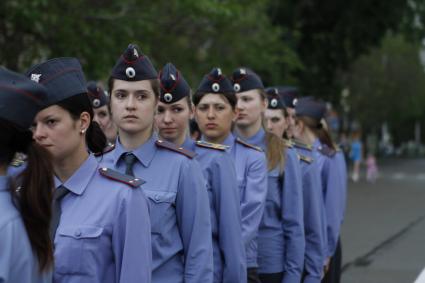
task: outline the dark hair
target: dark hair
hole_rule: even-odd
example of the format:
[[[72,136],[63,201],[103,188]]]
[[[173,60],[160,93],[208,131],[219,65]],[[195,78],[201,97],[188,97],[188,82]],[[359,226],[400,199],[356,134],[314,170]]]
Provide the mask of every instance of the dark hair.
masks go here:
[[[235,110],[237,101],[237,97],[236,97],[235,93],[231,92],[226,92],[222,93],[218,93],[218,95],[225,97],[231,106],[233,110]],[[192,101],[196,107],[199,104],[202,99],[206,94],[210,94],[210,92],[199,92],[197,91],[192,97]]]
[[[86,93],[75,95],[65,99],[56,104],[69,112],[74,120],[76,120],[80,118],[81,113],[85,112],[89,113],[90,117],[90,124],[87,130],[86,138],[86,142],[89,149],[92,153],[96,153],[98,154],[103,152],[107,145],[107,139],[105,135],[97,122],[93,121],[94,113],[89,99]]]
[[[155,98],[156,99],[158,99],[160,95],[160,83],[158,79],[150,79],[149,81],[154,92]],[[115,78],[114,78],[110,76],[108,79],[108,91],[110,96],[109,99],[109,106],[112,98],[112,91],[114,86]]]
[[[311,117],[305,116],[297,116],[297,120],[301,121],[312,131],[322,144],[326,144],[329,148],[336,150],[336,148],[331,136],[320,121]]]
[[[14,181],[9,183],[9,190],[15,205],[20,212],[31,246],[38,260],[40,272],[49,270],[53,264],[53,249],[50,237],[49,230],[51,215],[52,190],[54,185],[53,178],[53,169],[50,160],[50,156],[48,152],[33,141],[31,132],[27,130],[22,130],[12,123],[6,120],[0,119],[0,130],[2,133],[0,136],[0,163],[3,165],[9,165],[18,151],[27,155],[27,164],[25,169],[18,177],[20,188],[18,193]]]

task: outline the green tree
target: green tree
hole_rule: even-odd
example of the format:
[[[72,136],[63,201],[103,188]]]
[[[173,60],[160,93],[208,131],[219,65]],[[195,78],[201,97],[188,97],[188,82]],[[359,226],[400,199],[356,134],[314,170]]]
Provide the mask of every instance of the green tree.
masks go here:
[[[345,81],[350,90],[349,102],[351,106],[351,115],[360,121],[366,131],[380,127],[384,122],[388,122],[397,142],[413,138],[414,127],[415,121],[424,120],[425,116],[423,112],[425,105],[425,73],[419,57],[421,46],[408,41],[401,35],[388,33],[384,40],[381,48],[376,48],[368,55],[361,56],[353,65]]]
[[[390,0],[386,1],[374,0],[351,0],[347,1],[329,0],[288,0],[284,1],[274,0],[271,4],[269,13],[274,24],[287,28],[287,33],[283,35],[282,40],[293,46],[299,56],[304,68],[295,72],[297,78],[304,93],[316,95],[337,102],[341,87],[337,79],[339,74],[346,71],[359,56],[366,53],[374,46],[379,46],[381,39],[390,28],[396,30],[405,14],[407,4],[406,0]]]
[[[61,56],[74,56],[80,58],[88,79],[99,78],[106,79],[116,60],[130,42],[137,43],[143,52],[153,60],[157,68],[170,61],[180,68],[194,87],[205,73],[215,66],[221,66],[227,74],[240,65],[254,68],[269,83],[276,83],[284,77],[291,80],[290,74],[301,66],[296,54],[290,46],[284,44],[280,41],[284,28],[272,25],[266,11],[269,4],[268,0],[251,1],[229,0],[225,1],[203,0],[162,1],[128,0],[117,1],[107,0],[76,0],[72,1],[56,0],[3,0],[0,4],[0,48],[0,63],[14,70],[24,70],[31,64],[49,58]]]

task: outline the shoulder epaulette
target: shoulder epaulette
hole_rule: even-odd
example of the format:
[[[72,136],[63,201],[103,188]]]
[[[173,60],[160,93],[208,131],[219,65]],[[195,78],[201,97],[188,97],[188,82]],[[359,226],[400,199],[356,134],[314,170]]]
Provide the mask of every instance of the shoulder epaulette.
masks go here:
[[[156,143],[156,145],[162,148],[166,148],[167,149],[184,155],[190,158],[191,159],[195,157],[196,155],[197,154],[189,150],[182,148],[184,147],[179,147],[173,143],[167,141],[161,140],[157,140]]]
[[[10,165],[14,167],[18,167],[22,166],[25,162],[25,157],[21,155],[19,155],[17,153],[13,159],[10,164]]]
[[[332,157],[336,152],[335,150],[331,148],[326,145],[320,145],[322,146],[318,147],[318,151],[320,152],[324,155],[330,157]]]
[[[304,155],[298,154],[298,156],[300,160],[310,164],[311,163],[313,162],[313,159],[310,157]]]
[[[200,140],[195,142],[196,145],[201,147],[213,149],[224,151],[228,148],[229,148],[228,146],[220,144],[212,143],[204,141],[200,141]]]
[[[292,141],[285,139],[283,139],[284,145],[287,147],[291,148],[295,145],[294,144]]]
[[[261,152],[263,152],[262,148],[248,143],[244,141],[239,138],[236,138],[236,141],[241,144],[249,148],[251,148]]]
[[[107,153],[110,152],[115,149],[115,145],[113,144],[111,144],[107,146],[103,151],[103,152],[94,153],[94,157],[95,156],[97,157]]]
[[[109,179],[126,184],[134,188],[138,187],[143,184],[146,183],[144,180],[129,175],[123,174],[119,172],[109,168],[108,168],[103,167],[99,169],[99,173],[103,176]]]
[[[292,142],[295,147],[311,151],[313,148],[313,146],[309,144],[304,143],[298,140],[293,140]]]

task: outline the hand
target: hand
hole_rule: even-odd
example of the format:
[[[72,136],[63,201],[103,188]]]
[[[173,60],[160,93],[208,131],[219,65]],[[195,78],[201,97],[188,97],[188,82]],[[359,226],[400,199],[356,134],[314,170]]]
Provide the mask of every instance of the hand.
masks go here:
[[[332,257],[328,257],[326,260],[324,267],[324,271],[322,279],[323,279],[323,278],[329,270],[331,258]]]

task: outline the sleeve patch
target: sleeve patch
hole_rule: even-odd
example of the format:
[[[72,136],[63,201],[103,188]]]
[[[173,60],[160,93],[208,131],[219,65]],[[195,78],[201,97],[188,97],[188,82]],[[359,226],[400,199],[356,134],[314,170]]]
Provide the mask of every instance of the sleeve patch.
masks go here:
[[[130,186],[131,187],[135,188],[140,186],[145,183],[147,183],[145,181],[139,178],[120,173],[120,172],[116,171],[112,169],[103,167],[99,169],[99,171],[100,175],[112,180],[123,183]]]
[[[157,140],[156,143],[157,146],[163,148],[179,153],[184,155],[191,159],[193,159],[196,155],[197,154],[189,150],[182,148],[184,147],[179,147],[173,143],[167,141],[161,140]]]

